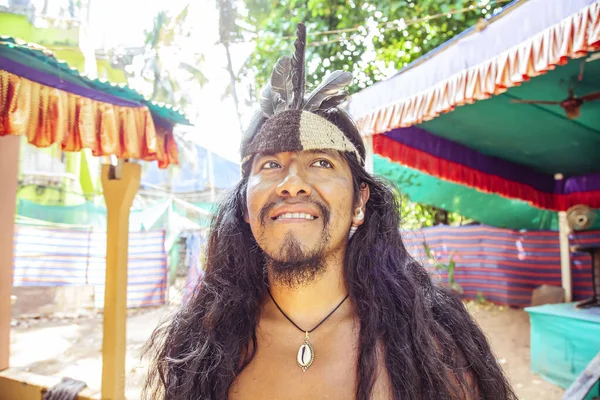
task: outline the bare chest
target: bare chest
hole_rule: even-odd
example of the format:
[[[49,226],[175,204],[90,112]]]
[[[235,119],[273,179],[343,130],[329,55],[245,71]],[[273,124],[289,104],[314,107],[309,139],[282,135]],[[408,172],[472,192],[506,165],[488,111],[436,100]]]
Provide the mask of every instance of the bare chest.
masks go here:
[[[295,334],[287,335],[283,338],[264,333],[259,335],[258,349],[254,359],[240,375],[232,387],[230,393],[230,400],[263,399],[305,399],[309,398],[330,399],[352,399],[355,389],[356,353],[356,346],[351,335],[338,332],[325,338],[317,332],[311,335],[310,340],[314,353],[314,359],[312,365],[304,372],[297,362],[298,351],[304,340],[304,335],[299,331]]]
[[[229,400],[265,399],[283,399],[290,400],[311,399],[346,400],[355,398],[357,375],[356,377],[358,354],[358,331],[342,328],[320,334],[317,331],[309,336],[314,353],[314,360],[311,366],[304,372],[297,362],[298,351],[304,340],[304,336],[300,331],[278,337],[268,333],[259,333],[257,353],[252,361],[238,377],[230,389]],[[378,379],[372,398],[385,400],[390,396],[382,396],[385,390],[384,380]]]

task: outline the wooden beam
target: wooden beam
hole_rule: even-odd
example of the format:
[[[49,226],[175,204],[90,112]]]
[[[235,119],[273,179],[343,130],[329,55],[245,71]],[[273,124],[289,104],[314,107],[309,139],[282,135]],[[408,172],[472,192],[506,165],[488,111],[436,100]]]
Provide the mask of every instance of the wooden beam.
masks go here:
[[[22,371],[8,369],[0,373],[0,400],[40,400],[48,389],[51,388],[60,382],[61,378],[58,377],[44,376]],[[77,396],[77,400],[93,400],[100,399],[99,393],[88,388],[84,388]]]
[[[5,136],[0,138],[0,371],[9,368],[10,349],[11,295],[12,281],[14,224],[16,211],[16,203],[18,176],[20,137],[16,136]]]
[[[127,301],[128,248],[129,216],[131,205],[140,183],[141,169],[139,164],[119,162],[118,168],[108,165],[102,165],[102,185],[107,211],[107,239],[105,296],[104,301],[103,342],[102,354],[103,358],[102,377],[102,400],[125,400],[125,377]]]

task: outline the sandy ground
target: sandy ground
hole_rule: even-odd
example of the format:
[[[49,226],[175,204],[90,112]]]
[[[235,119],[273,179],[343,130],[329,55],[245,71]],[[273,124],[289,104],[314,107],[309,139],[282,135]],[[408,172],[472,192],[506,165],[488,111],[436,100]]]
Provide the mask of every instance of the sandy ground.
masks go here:
[[[101,370],[102,315],[89,315],[85,317],[20,321],[16,322],[12,331],[11,364],[12,368],[43,375],[66,376],[84,381],[94,390],[100,390]],[[515,390],[521,400],[544,399],[548,400],[561,399],[564,390],[545,381],[530,372],[529,341],[529,317],[524,311],[500,307],[469,303],[468,308],[488,337],[497,356],[510,379]],[[127,399],[138,399],[145,370],[139,359],[142,347],[153,330],[162,318],[168,313],[169,308],[138,310],[129,313],[127,326]]]
[[[42,375],[52,375],[60,377],[68,377],[84,381],[93,390],[100,392],[102,368],[101,359],[102,337],[102,315],[98,314],[74,319],[67,318],[48,320],[47,319],[22,321],[12,329],[11,344],[11,368]],[[130,312],[127,320],[126,393],[128,400],[140,399],[140,391],[145,373],[145,369],[140,360],[141,350],[154,329],[169,311],[166,307]]]
[[[519,399],[524,400],[532,400],[536,399],[555,400],[562,399],[565,390],[545,381],[530,371],[530,327],[528,314],[524,310],[488,305],[479,305],[472,302],[467,304],[468,308],[486,335],[496,356],[504,369]]]

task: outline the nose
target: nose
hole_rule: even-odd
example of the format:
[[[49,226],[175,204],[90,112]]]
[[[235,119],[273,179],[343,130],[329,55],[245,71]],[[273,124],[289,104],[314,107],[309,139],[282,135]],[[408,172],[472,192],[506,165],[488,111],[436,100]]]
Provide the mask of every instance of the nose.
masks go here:
[[[309,197],[312,193],[312,188],[301,175],[298,171],[295,166],[289,166],[287,174],[283,180],[277,187],[277,194],[280,196],[285,198],[288,197],[295,198],[293,197],[304,196]]]

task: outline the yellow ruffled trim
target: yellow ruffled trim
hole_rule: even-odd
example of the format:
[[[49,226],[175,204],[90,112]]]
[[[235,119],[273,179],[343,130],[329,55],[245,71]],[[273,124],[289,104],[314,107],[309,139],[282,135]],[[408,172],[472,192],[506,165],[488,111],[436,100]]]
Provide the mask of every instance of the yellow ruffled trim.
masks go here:
[[[170,164],[178,164],[178,152],[171,128],[155,125],[149,110],[146,106],[134,107],[119,106],[98,101],[37,83],[0,69],[0,136],[9,135],[23,135],[27,137],[28,142],[38,147],[48,147],[58,142],[65,151],[76,152],[88,147],[95,156],[114,155],[123,159],[128,158],[149,161],[157,160],[159,167],[165,168]]]
[[[565,65],[568,60],[583,57],[589,52],[600,50],[600,1],[595,3],[534,36],[530,39],[493,58],[461,72],[421,93],[361,116],[357,120],[362,132],[368,135],[386,132],[396,128],[412,126],[438,117],[442,113],[452,111],[455,107],[481,100],[505,92],[508,88],[516,86],[533,77],[543,74],[559,65]]]

